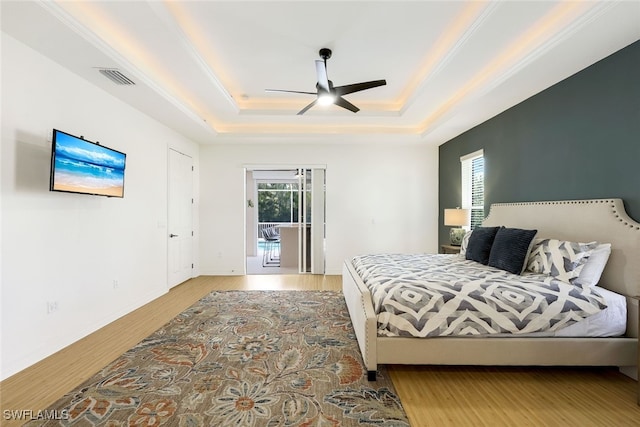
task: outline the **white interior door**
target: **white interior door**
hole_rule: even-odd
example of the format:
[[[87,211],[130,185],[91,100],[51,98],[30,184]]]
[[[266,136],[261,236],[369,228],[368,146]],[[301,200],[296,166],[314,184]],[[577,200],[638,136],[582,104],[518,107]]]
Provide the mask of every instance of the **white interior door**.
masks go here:
[[[192,221],[193,199],[193,165],[192,158],[173,149],[169,149],[168,176],[169,180],[168,187],[168,287],[173,287],[191,278],[193,269],[193,234]]]

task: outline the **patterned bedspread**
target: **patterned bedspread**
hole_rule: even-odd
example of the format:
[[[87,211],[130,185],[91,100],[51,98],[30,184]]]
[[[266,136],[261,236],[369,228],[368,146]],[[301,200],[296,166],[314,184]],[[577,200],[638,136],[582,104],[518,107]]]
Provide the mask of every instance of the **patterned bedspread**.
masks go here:
[[[355,257],[352,261],[354,267],[372,294],[374,306],[378,319],[378,334],[384,336],[414,336],[418,337],[486,335],[501,334],[523,334],[557,330],[581,320],[606,308],[605,301],[594,289],[575,286],[540,274],[516,275],[472,261],[468,261],[456,255],[402,254],[375,254]]]

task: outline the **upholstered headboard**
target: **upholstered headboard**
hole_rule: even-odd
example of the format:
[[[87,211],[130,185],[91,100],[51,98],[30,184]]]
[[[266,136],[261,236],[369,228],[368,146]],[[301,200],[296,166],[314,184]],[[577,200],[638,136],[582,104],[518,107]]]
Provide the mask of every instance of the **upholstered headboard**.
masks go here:
[[[611,243],[612,249],[609,260],[598,285],[626,296],[628,300],[629,321],[627,335],[638,336],[638,299],[640,299],[640,224],[629,217],[625,210],[622,199],[595,199],[586,200],[551,201],[491,204],[490,213],[482,223],[486,226],[503,226],[538,230],[537,238],[553,238],[578,242],[586,242],[597,241],[603,243]]]

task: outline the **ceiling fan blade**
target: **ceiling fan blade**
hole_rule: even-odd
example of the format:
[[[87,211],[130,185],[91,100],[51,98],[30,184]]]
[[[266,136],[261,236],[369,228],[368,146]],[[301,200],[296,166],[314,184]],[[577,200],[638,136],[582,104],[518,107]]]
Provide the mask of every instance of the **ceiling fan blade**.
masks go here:
[[[351,111],[355,113],[359,111],[359,108],[354,105],[345,99],[341,97],[338,96],[335,101],[334,104],[341,107]]]
[[[317,95],[317,93],[315,92],[296,91],[290,90],[269,89],[268,89],[265,89],[266,92],[276,92],[293,93],[304,94]]]
[[[336,87],[333,88],[336,95],[340,96],[360,91],[377,87],[386,85],[386,80],[377,80],[373,81],[358,83]]]
[[[329,93],[330,89],[328,78],[325,61],[320,60],[316,60],[316,70],[318,81],[317,81],[319,88],[321,88]]]
[[[316,98],[315,100],[305,107],[300,111],[296,114],[298,115],[302,115],[303,114],[317,103],[318,100]]]

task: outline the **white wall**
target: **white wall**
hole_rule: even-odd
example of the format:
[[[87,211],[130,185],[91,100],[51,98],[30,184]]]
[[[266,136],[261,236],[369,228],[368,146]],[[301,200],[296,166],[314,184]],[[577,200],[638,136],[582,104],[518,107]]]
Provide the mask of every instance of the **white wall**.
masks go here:
[[[272,165],[326,165],[326,274],[340,274],[343,259],[360,253],[383,252],[437,252],[438,188],[438,148],[407,144],[343,144],[335,142],[329,145],[305,143],[297,144],[256,143],[252,144],[230,144],[201,147],[200,156],[201,167],[200,240],[201,274],[242,274],[244,270],[244,217],[246,202],[244,194],[244,166],[261,164]]]
[[[166,292],[167,282],[167,149],[172,147],[192,156],[198,170],[198,146],[3,33],[2,44],[1,243],[1,378],[5,378],[51,354]],[[46,136],[54,127],[127,153],[124,199],[48,192],[51,145]],[[58,301],[58,311],[47,314],[47,301]]]

